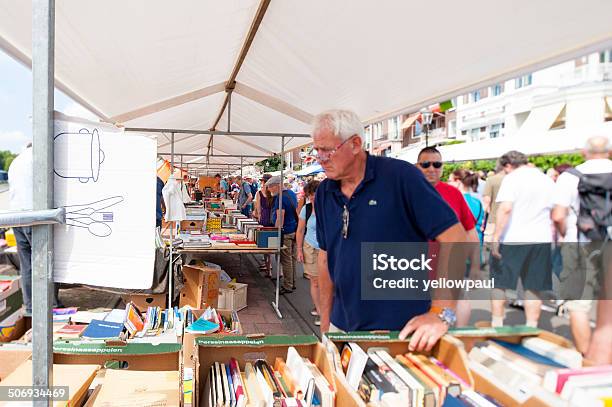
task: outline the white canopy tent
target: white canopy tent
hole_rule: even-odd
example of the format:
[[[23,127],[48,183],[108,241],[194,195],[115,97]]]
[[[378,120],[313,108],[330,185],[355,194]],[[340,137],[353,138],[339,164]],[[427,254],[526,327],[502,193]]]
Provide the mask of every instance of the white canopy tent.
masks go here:
[[[342,107],[354,109],[366,123],[390,113],[410,111],[469,90],[612,45],[612,2],[601,0],[569,1],[537,1],[521,0],[500,3],[487,1],[427,3],[394,1],[313,0],[308,2],[243,0],[214,1],[189,0],[174,6],[160,0],[103,1],[83,0],[62,0],[56,4],[55,78],[58,87],[105,120],[136,128],[226,130],[227,94],[231,94],[231,131],[245,132],[307,133],[312,115],[327,108]],[[176,134],[174,154],[265,155],[281,152],[279,139],[264,137],[215,136],[210,149],[210,134]],[[7,0],[0,3],[0,47],[28,66],[31,62],[32,48],[31,1]],[[240,163],[240,157],[211,157],[205,158],[190,157],[191,162]],[[159,153],[169,152],[169,132],[158,136]],[[307,139],[287,138],[287,150],[304,144]],[[450,43],[441,53],[428,51]],[[244,158],[244,163],[258,161],[262,158]]]
[[[420,2],[349,0],[276,1],[266,0],[188,0],[175,4],[160,0],[64,0],[60,1],[36,0],[35,24],[33,28],[32,2],[21,0],[0,1],[0,48],[29,67],[35,58],[33,82],[35,161],[42,165],[34,181],[39,196],[34,205],[48,209],[52,203],[52,182],[42,176],[52,173],[52,141],[53,77],[55,86],[106,121],[158,134],[158,153],[167,153],[169,140],[172,154],[206,154],[200,161],[221,164],[259,161],[250,155],[268,155],[303,145],[312,115],[324,109],[341,107],[353,109],[367,123],[392,114],[414,111],[421,107],[593,51],[612,47],[612,2],[605,0],[555,0],[498,2],[475,0],[468,2]],[[52,370],[52,359],[49,281],[52,267],[48,258],[33,262],[34,313],[34,383],[48,385]],[[34,226],[33,241],[39,253],[53,253],[45,234],[52,237],[50,226]]]

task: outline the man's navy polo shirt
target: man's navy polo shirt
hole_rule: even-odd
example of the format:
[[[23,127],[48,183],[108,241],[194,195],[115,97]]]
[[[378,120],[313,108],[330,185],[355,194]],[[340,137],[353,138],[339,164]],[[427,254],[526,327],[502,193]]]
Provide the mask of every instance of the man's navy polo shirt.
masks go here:
[[[351,199],[347,199],[342,193],[338,181],[327,179],[319,186],[316,195],[317,238],[321,249],[326,251],[330,276],[334,284],[334,297],[331,318],[331,322],[340,329],[348,331],[382,329],[399,330],[413,317],[427,312],[431,301],[361,301],[360,268],[361,242],[424,242],[432,240],[444,231],[458,222],[456,215],[416,167],[405,161],[383,157],[372,156],[368,154],[364,179],[357,187]],[[350,214],[347,240],[342,235],[344,204],[348,209]]]

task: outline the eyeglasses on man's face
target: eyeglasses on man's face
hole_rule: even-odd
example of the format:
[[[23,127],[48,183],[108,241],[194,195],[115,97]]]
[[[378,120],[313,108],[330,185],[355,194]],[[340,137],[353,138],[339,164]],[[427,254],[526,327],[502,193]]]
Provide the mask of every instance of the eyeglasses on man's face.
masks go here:
[[[421,161],[423,162],[419,162],[418,164],[421,168],[426,169],[432,166],[436,169],[438,169],[442,167],[443,163],[440,161]]]
[[[323,162],[331,159],[342,146],[355,137],[356,136],[351,136],[336,146],[332,148],[327,148],[323,147],[317,148],[313,148],[312,154],[319,162]]]

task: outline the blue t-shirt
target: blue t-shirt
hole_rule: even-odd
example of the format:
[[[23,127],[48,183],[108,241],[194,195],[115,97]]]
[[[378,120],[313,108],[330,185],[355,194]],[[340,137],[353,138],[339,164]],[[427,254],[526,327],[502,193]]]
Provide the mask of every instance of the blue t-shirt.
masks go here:
[[[306,233],[304,238],[306,243],[307,243],[315,249],[319,249],[319,247],[316,235],[316,213],[312,212],[306,224]],[[299,217],[301,219],[306,220],[306,205],[304,205],[301,210]]]
[[[317,190],[315,211],[317,218],[317,237],[321,250],[326,250],[330,276],[334,284],[334,297],[331,316],[331,322],[340,329],[347,331],[357,331],[381,329],[399,330],[413,317],[427,312],[431,302],[427,300],[399,301],[361,301],[361,242],[425,242],[433,239],[458,222],[456,215],[416,167],[406,161],[368,155],[364,178],[349,200],[341,192],[339,182],[328,179],[323,181]],[[349,212],[349,225],[347,239],[342,236],[343,220],[343,211],[346,204]]]
[[[475,226],[481,245],[483,242],[483,231],[481,230],[484,219],[484,209],[483,205],[477,197],[470,193],[465,193],[464,197],[476,221],[476,226]]]
[[[221,179],[220,182],[220,189],[226,192],[229,190],[229,186],[227,181],[225,179]]]
[[[287,233],[287,234],[296,232],[298,223],[297,214],[297,195],[290,190],[284,190],[283,195],[282,208],[285,212],[283,227],[283,233]],[[276,215],[279,208],[279,203],[278,196],[275,196],[271,216],[272,224],[276,224]]]

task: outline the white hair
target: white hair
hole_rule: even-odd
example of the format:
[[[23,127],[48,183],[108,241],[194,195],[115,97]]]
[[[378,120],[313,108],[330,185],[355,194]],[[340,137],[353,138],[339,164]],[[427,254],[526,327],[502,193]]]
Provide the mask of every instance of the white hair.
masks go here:
[[[607,154],[610,152],[611,148],[610,140],[605,136],[593,136],[588,139],[585,146],[585,150],[589,153],[594,154]]]
[[[364,137],[364,127],[357,114],[349,110],[334,109],[323,112],[317,115],[313,120],[313,125],[311,135],[313,136],[323,130],[329,130],[344,141],[357,134],[363,141]]]

